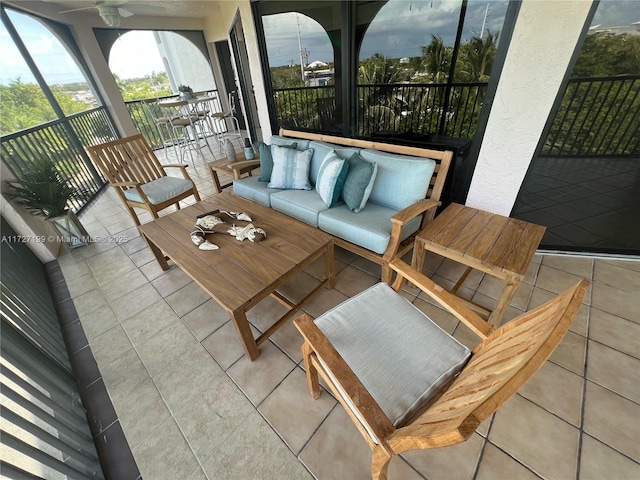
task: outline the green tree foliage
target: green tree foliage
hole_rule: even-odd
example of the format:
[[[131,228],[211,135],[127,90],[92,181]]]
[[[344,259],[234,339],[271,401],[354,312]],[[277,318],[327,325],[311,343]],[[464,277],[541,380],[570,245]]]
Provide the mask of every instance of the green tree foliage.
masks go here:
[[[435,83],[441,83],[445,82],[449,74],[453,50],[453,48],[445,45],[441,37],[432,34],[432,42],[427,46],[421,47],[423,61],[422,62],[422,67],[430,76],[431,80]]]
[[[461,45],[455,70],[455,80],[461,82],[488,82],[496,51],[496,35],[488,31],[486,38],[473,37],[469,40]]]
[[[172,95],[173,92],[168,78],[165,72],[152,72],[151,74],[141,78],[129,79],[124,80],[119,78],[115,73],[114,78],[124,100],[129,101],[152,98],[162,97]]]
[[[615,34],[608,32],[598,32],[587,36],[573,70],[571,78],[584,78],[613,76],[629,74],[640,75],[640,36],[626,33],[620,34]]]

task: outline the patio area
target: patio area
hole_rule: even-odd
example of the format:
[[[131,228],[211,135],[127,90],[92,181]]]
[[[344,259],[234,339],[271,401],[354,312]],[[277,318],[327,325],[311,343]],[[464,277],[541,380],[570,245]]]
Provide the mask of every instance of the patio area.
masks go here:
[[[370,450],[337,401],[326,390],[315,402],[308,393],[300,354],[301,337],[290,322],[261,347],[261,354],[254,363],[245,358],[227,313],[175,265],[163,273],[116,194],[109,188],[79,217],[90,234],[100,240],[86,247],[64,251],[58,260],[79,318],[143,479],[369,479]],[[542,303],[584,277],[593,282],[582,307],[563,343],[534,378],[464,444],[439,450],[411,452],[391,461],[389,479],[636,479],[640,477],[640,262],[537,254],[504,319],[508,320]],[[336,248],[336,287],[319,294],[305,310],[314,317],[379,281],[380,267]],[[406,288],[403,295],[464,344],[475,345],[472,333],[412,288]],[[500,290],[499,281],[475,271],[464,284],[464,296],[491,307]],[[428,256],[423,270],[438,283],[450,288],[461,273],[460,265]],[[268,298],[247,315],[257,334],[283,313],[281,304]],[[195,167],[189,169],[203,199],[215,193],[205,163],[211,159],[194,153]],[[322,273],[318,264],[290,282],[281,293],[294,298],[318,281]]]

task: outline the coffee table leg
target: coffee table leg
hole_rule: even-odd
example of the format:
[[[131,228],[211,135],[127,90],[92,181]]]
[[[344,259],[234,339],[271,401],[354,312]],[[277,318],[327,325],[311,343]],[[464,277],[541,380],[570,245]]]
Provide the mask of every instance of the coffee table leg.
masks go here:
[[[335,267],[334,246],[333,242],[330,242],[324,254],[324,270],[325,277],[328,281],[327,288],[332,289],[335,285]]]
[[[231,315],[232,322],[246,355],[253,361],[261,354],[254,338],[244,311],[240,311],[238,312],[233,312]]]
[[[143,236],[147,242],[163,271],[169,270],[170,268],[165,257],[160,249],[148,238],[143,234]]]

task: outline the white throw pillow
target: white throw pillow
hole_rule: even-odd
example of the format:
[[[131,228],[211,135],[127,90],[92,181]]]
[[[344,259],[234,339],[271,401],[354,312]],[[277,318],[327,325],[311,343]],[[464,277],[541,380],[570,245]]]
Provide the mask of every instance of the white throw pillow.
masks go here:
[[[301,151],[276,145],[271,145],[271,152],[273,160],[273,168],[270,181],[266,188],[290,189],[307,190],[312,189],[309,179],[309,172],[313,153],[313,149],[309,149]]]
[[[332,207],[338,202],[347,173],[349,166],[346,160],[339,157],[333,149],[325,156],[319,170],[315,188],[322,199],[327,206]]]

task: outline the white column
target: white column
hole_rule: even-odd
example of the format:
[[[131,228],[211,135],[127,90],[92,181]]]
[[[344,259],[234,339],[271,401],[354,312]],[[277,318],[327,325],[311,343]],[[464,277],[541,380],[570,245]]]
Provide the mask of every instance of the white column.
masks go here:
[[[592,3],[588,0],[523,0],[518,15],[482,143],[466,203],[473,207],[504,215],[509,215],[532,158],[582,30]]]

